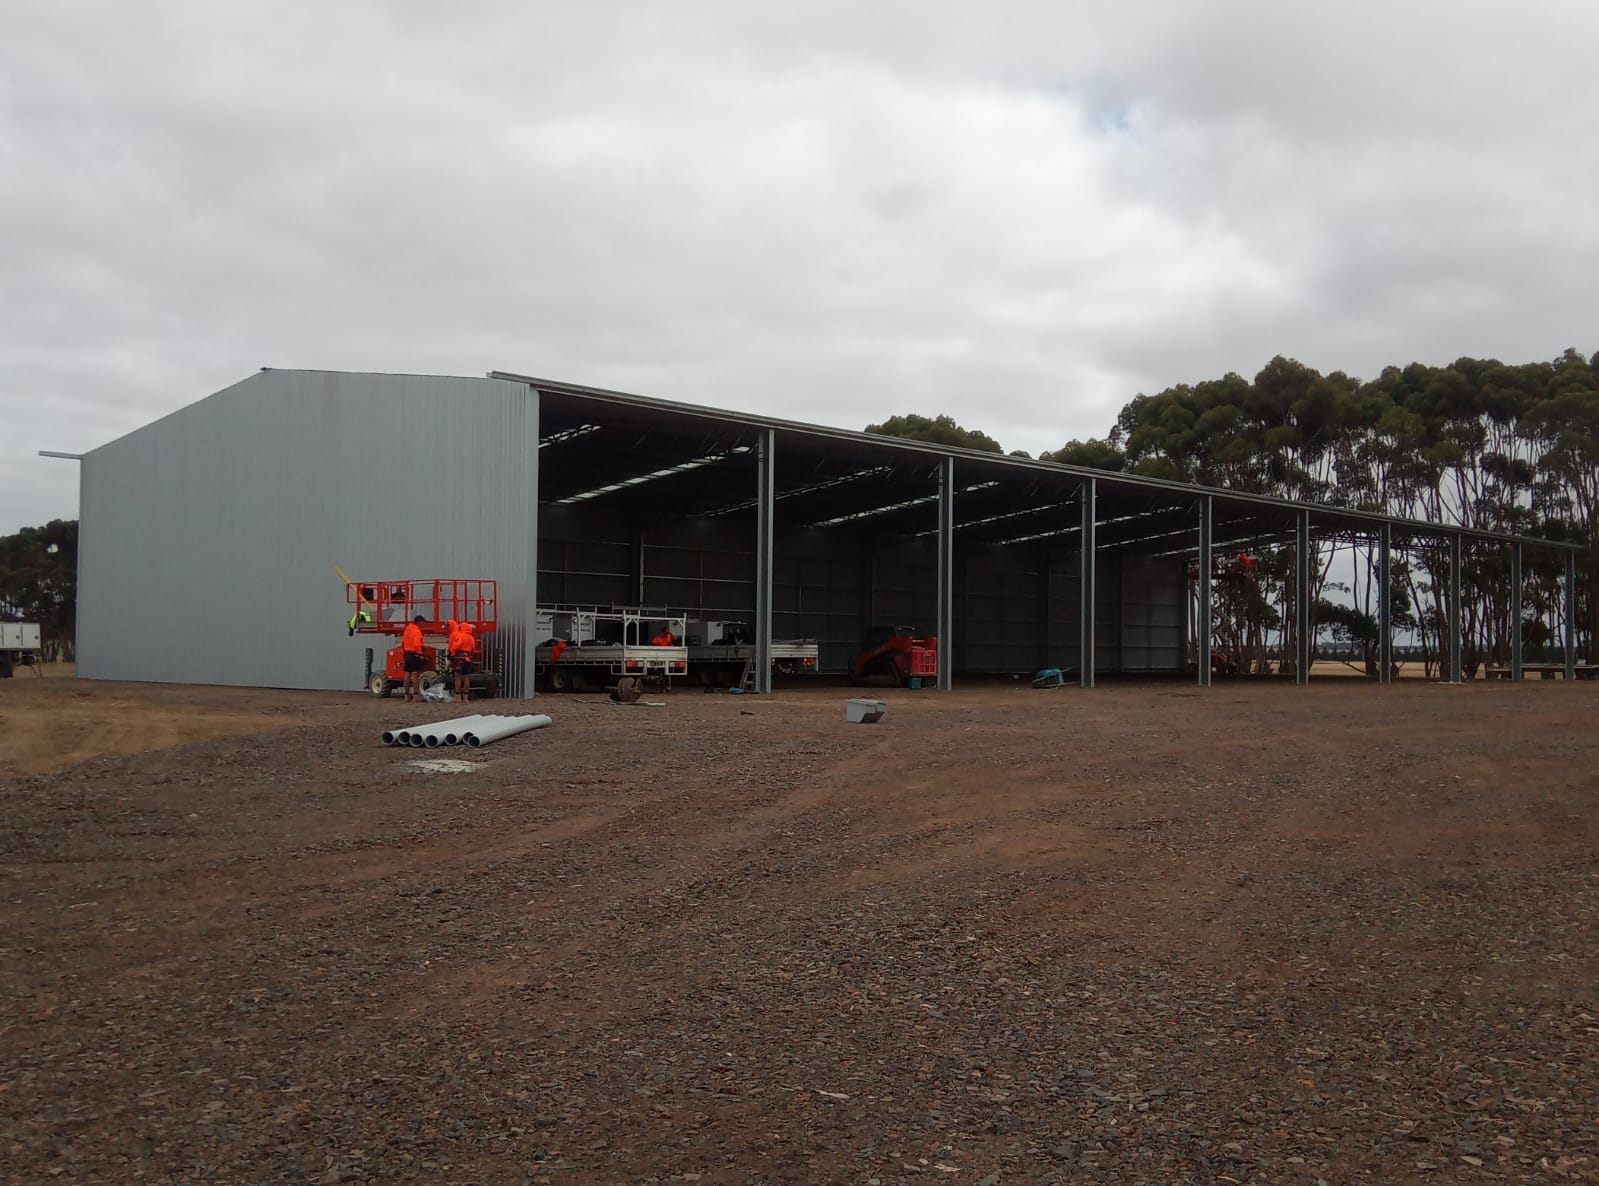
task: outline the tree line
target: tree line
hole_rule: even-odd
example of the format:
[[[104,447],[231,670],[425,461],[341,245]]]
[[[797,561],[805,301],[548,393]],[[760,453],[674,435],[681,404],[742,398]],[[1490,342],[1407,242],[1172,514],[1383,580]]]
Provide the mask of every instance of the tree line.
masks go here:
[[[1553,361],[1513,364],[1464,357],[1447,366],[1388,367],[1372,380],[1319,371],[1279,355],[1250,380],[1235,374],[1134,397],[1102,438],[1069,441],[1040,459],[1584,545],[1578,559],[1576,630],[1579,653],[1594,662],[1599,589],[1599,358],[1568,350]],[[1520,630],[1529,654],[1554,653],[1564,629],[1563,559],[1540,549],[1525,550],[1522,621],[1512,622],[1509,549],[1468,539],[1462,557],[1463,666],[1468,673],[1507,658],[1513,631]],[[1368,647],[1375,639],[1378,598],[1375,542],[1367,537],[1319,541],[1314,569],[1316,618],[1307,628]],[[1447,661],[1448,548],[1420,539],[1396,547],[1391,601],[1396,626],[1417,640],[1430,667]],[[1257,588],[1229,594],[1226,623],[1245,637],[1239,648],[1257,656],[1286,643],[1294,628],[1285,611],[1292,599],[1292,548],[1263,548]],[[944,418],[898,417],[866,430],[1003,452],[999,443]]]
[[[41,527],[26,527],[11,535],[0,536],[0,620],[39,623],[43,648],[46,659],[72,658],[74,640],[77,582],[78,524],[76,520],[54,520]]]

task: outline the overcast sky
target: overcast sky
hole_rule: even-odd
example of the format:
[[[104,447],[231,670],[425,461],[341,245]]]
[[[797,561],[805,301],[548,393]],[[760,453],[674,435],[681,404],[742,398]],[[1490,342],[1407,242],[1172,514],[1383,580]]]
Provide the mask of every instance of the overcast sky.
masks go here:
[[[35,458],[38,448],[83,452],[266,366],[476,374],[497,368],[857,428],[897,412],[945,413],[1032,453],[1104,431],[1132,395],[1235,370],[1250,376],[1275,353],[1368,378],[1386,364],[1488,355],[1518,362],[1598,349],[1599,219],[1599,4],[1570,2],[1233,2],[642,4],[8,1],[0,11],[0,533],[76,512],[76,464]]]

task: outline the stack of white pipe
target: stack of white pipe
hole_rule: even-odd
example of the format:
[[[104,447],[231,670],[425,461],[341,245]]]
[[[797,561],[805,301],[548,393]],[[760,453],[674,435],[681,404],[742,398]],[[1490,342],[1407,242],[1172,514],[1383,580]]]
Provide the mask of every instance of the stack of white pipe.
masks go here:
[[[385,745],[435,748],[462,744],[477,747],[520,733],[550,725],[553,719],[543,714],[519,716],[480,714],[382,732],[382,739]]]

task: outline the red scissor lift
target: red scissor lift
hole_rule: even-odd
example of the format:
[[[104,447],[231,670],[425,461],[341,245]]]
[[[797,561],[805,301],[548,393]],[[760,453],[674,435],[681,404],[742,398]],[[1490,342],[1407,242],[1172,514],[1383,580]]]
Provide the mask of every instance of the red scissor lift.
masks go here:
[[[446,679],[448,621],[470,623],[479,639],[497,629],[497,581],[482,579],[429,579],[377,581],[347,581],[347,598],[352,614],[349,624],[351,634],[380,635],[398,639],[413,618],[421,613],[427,667],[423,674],[423,686]],[[402,646],[397,642],[385,649],[383,668],[369,672],[368,687],[375,695],[386,696],[404,682]],[[492,679],[474,675],[474,692]]]

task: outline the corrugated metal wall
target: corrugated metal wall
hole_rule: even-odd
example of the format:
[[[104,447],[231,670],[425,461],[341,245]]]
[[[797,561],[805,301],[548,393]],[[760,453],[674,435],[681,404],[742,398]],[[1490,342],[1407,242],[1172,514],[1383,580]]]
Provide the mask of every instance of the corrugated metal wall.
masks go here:
[[[643,603],[649,606],[673,606],[695,611],[706,620],[752,620],[755,612],[755,524],[753,516],[729,516],[712,519],[691,519],[647,533],[643,538],[642,560],[644,576]]]
[[[867,584],[865,575],[869,557],[855,538],[821,530],[792,532],[778,538],[774,552],[773,633],[775,638],[815,638],[818,642],[818,663],[822,672],[845,672],[858,652],[866,630]]]
[[[1163,560],[1130,560],[1122,566],[1120,576],[1121,594],[1118,669],[1127,672],[1183,672],[1187,666],[1187,587],[1183,561],[1168,558]]]
[[[970,546],[956,552],[956,599],[954,623],[954,662],[956,671],[1003,673],[1027,672],[1061,664],[1049,660],[1052,650],[1046,639],[1049,583],[1043,550],[1038,545]]]
[[[1019,673],[1048,667],[1077,668],[1080,655],[1080,555],[1074,550],[1041,552],[1034,547],[975,548],[958,555],[954,658],[959,672]],[[1184,670],[1186,653],[1185,588],[1181,562],[1142,560],[1101,553],[1096,572],[1096,670],[1101,673],[1170,673]]]
[[[754,525],[750,518],[691,519],[641,532],[621,517],[597,508],[545,507],[540,512],[539,596],[543,603],[563,605],[667,607],[712,620],[751,620],[754,613]]]
[[[348,638],[344,589],[331,567],[338,563],[353,579],[483,577],[499,581],[501,627],[493,646],[505,665],[508,692],[520,693],[536,546],[537,396],[525,385],[501,380],[268,370],[94,451],[82,463],[78,670],[86,677],[323,689],[358,688],[367,644],[381,655],[382,639]]]

